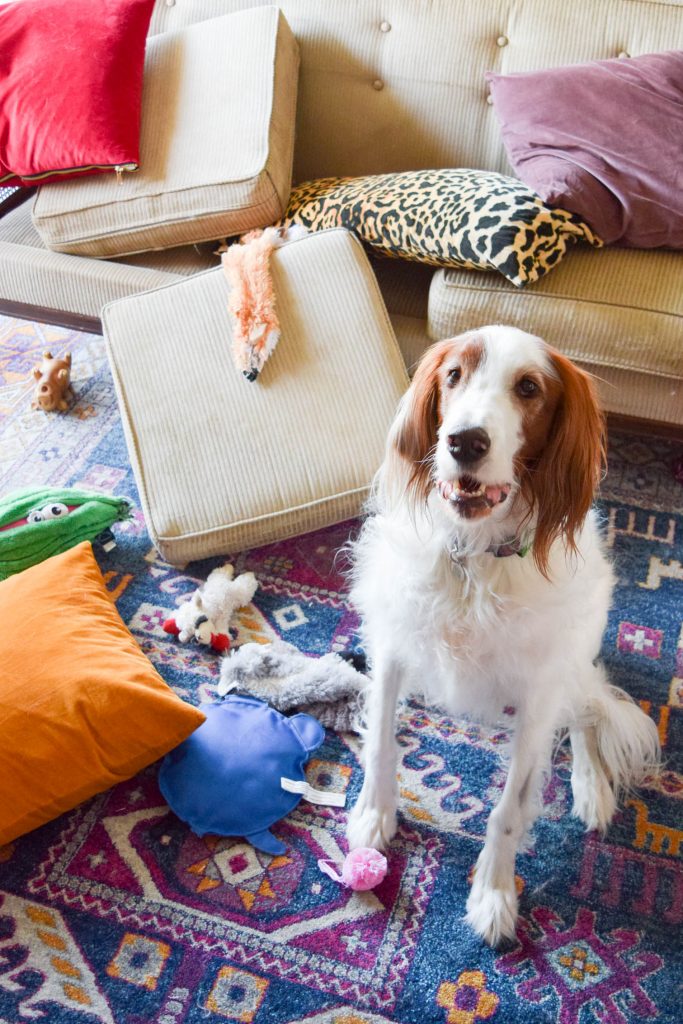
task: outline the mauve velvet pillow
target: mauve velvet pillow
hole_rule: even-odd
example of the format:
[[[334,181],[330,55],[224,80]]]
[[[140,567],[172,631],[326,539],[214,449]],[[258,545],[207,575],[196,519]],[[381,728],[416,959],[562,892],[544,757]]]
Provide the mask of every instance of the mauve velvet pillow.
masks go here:
[[[683,248],[683,51],[672,51],[508,75],[486,74],[508,156],[517,175],[549,205],[561,207],[580,215],[605,242],[638,248]]]

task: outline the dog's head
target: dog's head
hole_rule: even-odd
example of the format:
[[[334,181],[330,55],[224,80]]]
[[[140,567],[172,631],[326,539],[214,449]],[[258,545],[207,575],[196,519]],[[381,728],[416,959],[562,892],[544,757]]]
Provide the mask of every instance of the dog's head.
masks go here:
[[[425,501],[435,487],[444,506],[459,524],[506,520],[514,504],[525,502],[529,515],[535,517],[534,556],[540,570],[547,573],[549,548],[557,536],[564,535],[569,550],[575,549],[575,536],[591,505],[604,462],[604,425],[590,377],[540,339],[512,327],[490,326],[435,344],[423,355],[390,435],[390,448],[408,463],[408,489],[410,501]]]

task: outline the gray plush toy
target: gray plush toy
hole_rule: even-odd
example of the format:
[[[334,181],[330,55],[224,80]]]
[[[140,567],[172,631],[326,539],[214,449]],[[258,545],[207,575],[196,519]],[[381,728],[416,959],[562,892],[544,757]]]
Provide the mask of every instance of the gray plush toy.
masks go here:
[[[328,654],[320,658],[314,658],[304,655],[294,646],[283,641],[276,641],[270,644],[246,643],[222,660],[220,681],[217,691],[220,696],[234,689],[262,699],[281,712],[302,711],[314,716],[323,726],[342,732],[357,732],[361,696],[366,680],[365,676],[337,654]]]

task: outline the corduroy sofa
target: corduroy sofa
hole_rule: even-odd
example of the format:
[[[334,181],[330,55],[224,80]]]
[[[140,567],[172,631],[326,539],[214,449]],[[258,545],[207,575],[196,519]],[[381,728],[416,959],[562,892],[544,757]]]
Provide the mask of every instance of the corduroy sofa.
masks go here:
[[[683,0],[481,0],[283,0],[280,5],[298,41],[301,54],[293,182],[329,175],[354,175],[443,166],[481,168],[511,174],[485,83],[485,71],[512,72],[683,47]],[[496,274],[470,271],[436,271],[422,265],[384,261],[376,265],[377,276],[406,364],[411,366],[429,341],[484,323],[507,322],[538,333],[597,376],[607,410],[640,419],[683,426],[683,254],[674,251],[576,248],[545,279],[520,291]],[[112,299],[163,286],[218,264],[211,245],[176,248],[112,260],[61,254],[45,249],[30,219],[31,197],[0,219],[0,311],[99,330],[100,309]],[[157,0],[149,33],[158,34],[227,13],[261,5],[260,0]]]

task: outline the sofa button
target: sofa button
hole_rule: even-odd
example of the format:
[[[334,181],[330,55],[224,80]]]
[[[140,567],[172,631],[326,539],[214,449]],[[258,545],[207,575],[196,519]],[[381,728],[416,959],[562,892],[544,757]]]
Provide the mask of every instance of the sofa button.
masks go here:
[[[376,79],[372,84],[374,89],[377,91],[381,91],[384,87],[384,83],[381,79]]]
[[[618,53],[618,58],[622,59],[629,58],[630,58],[630,54],[627,51],[623,50]]]
[[[391,31],[392,25],[387,21],[385,20],[380,23],[380,31],[384,33]]]
[[[501,35],[497,38],[496,42],[499,47],[504,47],[509,44],[509,39],[505,35]]]

